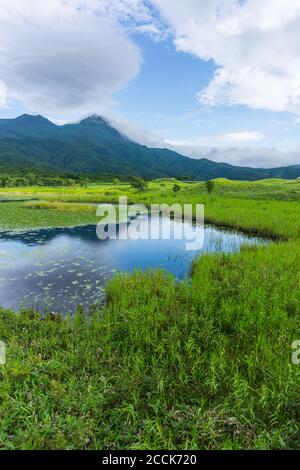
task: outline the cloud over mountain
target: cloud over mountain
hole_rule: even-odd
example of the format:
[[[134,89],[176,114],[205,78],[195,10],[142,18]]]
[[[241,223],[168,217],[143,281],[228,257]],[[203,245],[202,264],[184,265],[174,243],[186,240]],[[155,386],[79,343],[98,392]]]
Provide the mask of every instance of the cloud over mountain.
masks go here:
[[[9,3],[5,0],[0,0],[0,41],[1,45],[0,64],[0,78],[6,84],[8,100],[16,99],[22,102],[28,109],[53,115],[69,117],[106,109],[110,106],[113,94],[138,74],[141,61],[140,51],[129,38],[116,19],[119,14],[125,19],[121,8],[114,17],[109,7],[109,2],[84,0],[54,0],[42,3],[38,0],[15,0]]]

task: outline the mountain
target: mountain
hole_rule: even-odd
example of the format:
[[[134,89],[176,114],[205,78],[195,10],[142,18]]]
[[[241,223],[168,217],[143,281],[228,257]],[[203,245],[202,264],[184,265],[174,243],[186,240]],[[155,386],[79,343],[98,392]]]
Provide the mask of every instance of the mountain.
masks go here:
[[[77,174],[86,174],[138,175],[148,178],[183,176],[192,179],[204,180],[221,177],[236,180],[255,180],[267,178],[284,178],[289,179],[300,177],[300,165],[271,169],[259,169],[233,166],[225,163],[217,163],[206,159],[194,160],[167,149],[149,148],[132,141],[110,125],[108,121],[98,116],[91,116],[76,124],[69,124],[58,126],[41,116],[33,116],[24,114],[15,119],[0,119],[0,159],[1,171],[20,170],[36,170]]]

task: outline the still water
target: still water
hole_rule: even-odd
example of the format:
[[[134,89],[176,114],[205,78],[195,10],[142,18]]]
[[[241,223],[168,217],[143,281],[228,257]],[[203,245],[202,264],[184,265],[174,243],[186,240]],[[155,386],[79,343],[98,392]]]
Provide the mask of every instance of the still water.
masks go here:
[[[70,228],[43,229],[29,232],[0,232],[0,306],[7,308],[34,307],[41,311],[73,312],[77,305],[82,305],[88,309],[90,305],[96,305],[103,302],[106,282],[118,272],[131,272],[135,269],[162,268],[174,274],[177,279],[182,279],[189,275],[190,264],[195,257],[205,253],[219,252],[227,253],[239,251],[243,244],[265,244],[265,240],[209,226],[205,227],[203,248],[198,251],[186,251],[186,239],[176,240],[173,232],[170,240],[108,240],[102,241],[98,239],[95,225]],[[157,217],[157,224],[164,223],[164,217]],[[171,221],[172,229],[182,222]],[[148,222],[145,216],[140,226]],[[199,230],[196,226],[192,230]]]

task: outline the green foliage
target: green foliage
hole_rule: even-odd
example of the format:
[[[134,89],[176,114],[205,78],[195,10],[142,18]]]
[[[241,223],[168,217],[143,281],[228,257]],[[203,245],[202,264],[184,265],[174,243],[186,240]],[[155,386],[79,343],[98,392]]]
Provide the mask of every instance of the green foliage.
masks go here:
[[[209,195],[210,194],[213,192],[213,191],[215,187],[215,182],[210,180],[208,180],[205,184],[206,189]]]
[[[80,176],[75,178],[66,177],[58,176],[48,176],[29,174],[25,173],[23,176],[15,175],[0,175],[0,187],[4,188],[9,187],[20,187],[35,186],[58,187],[71,187],[78,183],[82,187],[87,188],[89,180],[87,177]]]
[[[80,186],[86,189],[87,189],[89,180],[87,179],[89,178],[84,177],[80,177],[79,184],[80,182]]]
[[[1,310],[0,315],[0,336],[7,344],[7,365],[1,367],[1,390],[2,410],[0,421],[2,447],[8,449],[158,449],[282,449],[299,447],[298,424],[298,391],[300,368],[291,364],[292,343],[299,334],[299,264],[299,241],[263,248],[250,248],[232,256],[207,256],[194,263],[191,282],[176,283],[172,277],[160,272],[136,273],[131,276],[118,276],[107,287],[108,307],[89,318],[79,313],[74,318],[41,320],[32,312],[14,314]]]
[[[5,203],[0,203],[0,230],[6,230],[30,228],[57,227],[73,226],[97,223],[96,212],[96,207],[92,205],[73,204],[46,202],[7,202]]]
[[[7,345],[7,365],[0,367],[0,446],[5,449],[264,449],[299,449],[299,390],[300,368],[291,362],[292,343],[299,338],[300,292],[300,203],[299,184],[295,181],[267,181],[256,183],[215,180],[214,198],[208,195],[204,183],[182,183],[176,198],[179,203],[205,203],[206,221],[271,237],[278,240],[266,247],[243,247],[238,255],[206,255],[194,261],[191,268],[191,280],[177,283],[173,277],[160,271],[116,276],[107,287],[107,305],[89,317],[79,310],[74,318],[51,317],[42,320],[32,311],[12,313],[0,308],[0,339]],[[139,193],[129,184],[90,183],[88,187],[56,187],[4,188],[0,193],[3,198],[34,198],[38,201],[0,203],[0,225],[1,229],[88,223],[95,220],[94,202],[117,202],[118,192],[128,196],[130,202],[150,204],[159,202],[174,203],[174,180],[148,182],[147,192]]]
[[[176,196],[176,202],[181,204],[190,203],[194,204],[201,203],[205,204],[205,219],[207,223],[212,223],[253,233],[272,238],[289,239],[299,239],[300,229],[300,185],[297,181],[257,182],[232,182],[215,180],[214,198],[208,196],[204,183],[181,183],[181,190]],[[123,195],[127,196],[130,203],[142,203],[147,205],[164,202],[170,205],[174,204],[174,195],[173,190],[174,180],[164,180],[165,187],[161,187],[161,181],[148,182],[147,190],[141,193],[136,192],[130,183],[120,183],[117,187],[111,183],[89,183],[87,190],[78,186],[66,187],[45,187],[3,188],[0,192],[0,198],[6,199],[37,199],[43,201],[70,203],[118,203],[119,196]],[[0,204],[0,229],[51,226],[55,225],[62,226],[78,224],[95,221],[93,214],[86,214],[81,223],[80,214],[73,218],[70,213],[59,213],[49,208],[42,211],[31,210],[16,203],[9,207],[5,204]]]
[[[140,193],[145,191],[147,188],[147,184],[143,178],[134,176],[133,178],[132,176],[131,183],[132,187],[138,192]]]
[[[173,187],[173,191],[175,195],[181,191],[181,187],[177,184],[176,183]]]
[[[254,169],[217,163],[204,159],[198,160],[187,158],[173,151],[166,149],[149,148],[129,140],[110,125],[105,119],[95,116],[85,119],[81,123],[57,126],[41,116],[32,116],[24,115],[14,119],[0,119],[0,165],[3,172],[21,171],[28,172],[56,172],[83,175],[109,174],[115,176],[119,174],[130,176],[138,175],[147,179],[154,178],[175,176],[182,181],[189,181],[197,179],[205,180],[222,177],[238,180],[254,180],[266,178],[295,178],[300,176],[300,166],[275,169]]]

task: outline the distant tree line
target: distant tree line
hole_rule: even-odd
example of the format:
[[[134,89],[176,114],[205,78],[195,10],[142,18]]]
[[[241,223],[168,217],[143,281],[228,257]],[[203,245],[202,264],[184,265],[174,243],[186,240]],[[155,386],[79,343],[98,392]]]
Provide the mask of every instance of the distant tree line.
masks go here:
[[[107,174],[93,174],[89,175],[64,173],[56,174],[52,173],[45,170],[41,172],[36,172],[24,169],[21,173],[8,170],[5,169],[0,175],[0,188],[11,187],[41,186],[60,187],[66,187],[79,186],[86,188],[89,183],[96,182],[111,183],[116,186],[121,183],[130,181],[133,188],[137,190],[137,192],[143,192],[147,189],[149,178],[144,178],[140,176]],[[175,194],[180,191],[180,185],[175,184],[173,190]],[[176,177],[178,178],[173,178],[175,183],[177,179],[178,180],[184,181],[188,180],[188,177]]]
[[[55,187],[64,186],[68,186],[70,187],[76,184],[81,182],[81,179],[77,180],[73,178],[55,177],[47,177],[39,176],[32,174],[24,174],[24,176],[14,176],[3,174],[0,177],[0,187],[4,188],[7,187],[14,187],[37,186],[51,186]]]
[[[90,182],[111,182],[115,185],[130,180],[130,176],[110,175],[92,175],[88,176],[84,175],[60,174],[59,175],[51,174],[39,174],[25,171],[21,174],[9,172],[0,173],[0,187],[4,188],[9,187],[43,186],[58,187],[65,187],[80,186],[86,188]]]

